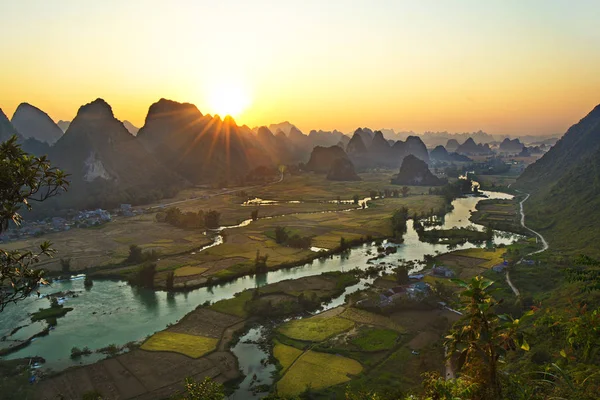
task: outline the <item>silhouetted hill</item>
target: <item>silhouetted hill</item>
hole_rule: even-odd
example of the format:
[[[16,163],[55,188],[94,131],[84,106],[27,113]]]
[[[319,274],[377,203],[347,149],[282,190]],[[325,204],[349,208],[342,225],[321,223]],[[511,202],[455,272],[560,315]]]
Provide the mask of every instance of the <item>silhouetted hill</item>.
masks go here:
[[[366,128],[359,128],[354,132],[355,136],[356,134],[360,135],[364,145],[368,148],[370,147],[371,143],[372,140],[374,136],[374,132],[370,129],[365,127]]]
[[[597,244],[600,240],[600,165],[600,104],[578,123],[569,128],[563,137],[543,156],[527,168],[514,185],[521,190],[531,193],[531,198],[524,204],[527,217],[526,221],[534,229],[539,231],[548,238],[551,247],[573,253],[585,252],[591,256],[600,256],[600,248]]]
[[[21,136],[8,119],[4,112],[0,108],[0,143],[7,140],[14,135],[16,135],[22,139]]]
[[[446,144],[445,148],[450,152],[456,152],[458,149],[460,145],[458,141],[455,139],[449,139]]]
[[[350,140],[346,148],[346,151],[349,156],[358,156],[365,155],[368,151],[360,135],[355,133]]]
[[[64,134],[68,128],[71,122],[71,121],[58,120],[57,125],[63,132]]]
[[[354,166],[350,160],[346,158],[337,158],[334,162],[331,168],[328,173],[327,178],[328,180],[341,181],[357,181],[362,179],[355,172]]]
[[[488,144],[476,144],[473,138],[468,138],[464,143],[460,145],[456,151],[457,153],[467,155],[488,155],[493,154]]]
[[[417,136],[409,136],[406,140],[407,150],[408,154],[411,154],[426,162],[430,161],[429,160],[429,154],[427,148],[425,144],[421,138]]]
[[[130,122],[124,119],[123,124],[128,131],[133,135],[136,136],[139,130],[139,129]]]
[[[453,152],[454,153],[449,153],[444,146],[439,145],[435,148],[429,153],[430,158],[432,161],[451,162],[468,162],[473,161],[469,157]]]
[[[505,138],[499,147],[499,151],[503,153],[507,153],[514,154],[519,153],[523,150],[524,146],[520,141],[518,138],[511,140],[509,138]]]
[[[429,169],[426,162],[411,154],[404,158],[399,173],[392,178],[391,183],[399,185],[428,186],[436,186],[445,184],[447,182],[439,178],[432,174]]]
[[[309,162],[305,166],[305,170],[320,173],[329,173],[337,159],[349,159],[343,149],[338,146],[323,147],[317,146],[312,151]]]
[[[161,164],[145,150],[141,143],[127,131],[123,124],[113,116],[111,107],[101,98],[81,107],[66,132],[50,150],[49,156],[53,164],[63,169],[70,174],[71,185],[67,194],[58,197],[61,208],[113,207],[121,203],[138,203],[150,201],[169,195],[183,183],[182,179]],[[50,202],[56,207],[56,202]]]
[[[45,112],[27,103],[21,103],[17,108],[11,120],[11,122],[16,130],[25,138],[33,138],[51,144],[55,143],[64,133]]]
[[[375,131],[369,149],[369,154],[373,163],[382,165],[393,164],[393,152],[391,147],[387,140],[383,136],[382,131]]]
[[[243,179],[253,168],[261,165],[270,166],[271,160],[261,148],[252,131],[247,128],[239,127],[231,117],[227,117],[223,120],[218,116],[203,115],[194,105],[187,103],[180,103],[165,99],[161,99],[150,107],[145,123],[136,136],[146,148],[167,167],[194,183],[237,180]]]

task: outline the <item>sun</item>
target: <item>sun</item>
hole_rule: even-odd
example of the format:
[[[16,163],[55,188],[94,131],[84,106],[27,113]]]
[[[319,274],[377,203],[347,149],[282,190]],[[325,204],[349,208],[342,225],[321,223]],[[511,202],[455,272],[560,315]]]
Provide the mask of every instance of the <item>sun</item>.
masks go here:
[[[214,113],[218,114],[222,117],[229,115],[235,118],[240,116],[250,104],[250,97],[244,86],[238,83],[230,82],[224,82],[212,87],[208,94],[208,102]]]

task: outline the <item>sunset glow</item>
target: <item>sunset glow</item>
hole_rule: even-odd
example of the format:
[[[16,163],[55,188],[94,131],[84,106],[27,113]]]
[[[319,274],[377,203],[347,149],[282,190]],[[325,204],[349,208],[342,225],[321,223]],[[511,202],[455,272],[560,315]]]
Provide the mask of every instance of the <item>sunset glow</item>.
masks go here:
[[[214,85],[208,92],[208,111],[223,116],[229,115],[237,119],[244,110],[250,105],[250,98],[247,92],[240,83],[236,83],[233,81],[226,81]]]
[[[107,1],[97,2],[28,0],[1,2],[0,52],[4,55],[0,77],[0,106],[10,117],[20,102],[28,102],[43,109],[55,120],[72,120],[79,106],[99,97],[111,104],[117,117],[141,126],[150,105],[162,97],[196,104],[203,113],[231,114],[242,124],[256,126],[289,120],[305,132],[314,129],[353,131],[358,125],[399,130],[464,132],[482,129],[493,134],[552,134],[561,133],[597,103],[600,95],[600,31],[597,27],[598,2],[533,1],[377,1],[312,1],[300,2],[259,0],[251,2],[232,1]]]

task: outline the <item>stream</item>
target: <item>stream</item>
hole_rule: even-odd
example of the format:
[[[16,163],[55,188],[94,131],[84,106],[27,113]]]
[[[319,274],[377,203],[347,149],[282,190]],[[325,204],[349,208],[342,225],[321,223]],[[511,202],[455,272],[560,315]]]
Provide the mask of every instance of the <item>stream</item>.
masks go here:
[[[174,323],[206,301],[214,302],[233,297],[234,293],[276,282],[320,274],[324,272],[349,270],[355,268],[365,269],[373,265],[366,262],[377,253],[377,244],[367,243],[353,247],[347,254],[317,260],[298,267],[269,272],[265,274],[241,277],[229,282],[201,288],[182,293],[170,293],[131,286],[122,281],[98,280],[89,291],[83,286],[84,276],[80,275],[40,288],[41,297],[31,296],[17,305],[11,304],[0,314],[0,338],[8,336],[14,327],[25,325],[9,339],[25,339],[44,325],[37,323],[32,327],[29,314],[50,305],[45,295],[61,291],[74,291],[78,297],[65,297],[64,302],[65,307],[74,307],[72,311],[60,319],[49,335],[34,339],[30,345],[1,358],[8,359],[40,356],[47,360],[43,367],[57,371],[76,365],[92,363],[106,356],[97,353],[75,360],[70,359],[71,347],[88,347],[93,350],[113,344],[119,345],[140,340]],[[266,353],[253,343],[261,336],[263,327],[259,326],[249,329],[231,350],[238,358],[241,370],[247,375],[236,393],[236,398],[260,398],[260,394],[251,394],[251,380],[256,372],[258,381],[256,385],[272,383],[273,366],[260,364]],[[447,252],[450,248],[446,245],[425,243],[420,241],[409,219],[403,244],[397,245],[398,251],[377,261],[389,264],[402,260],[422,260],[424,255]],[[440,228],[464,227],[474,225],[469,221],[470,213],[482,197],[466,197],[453,200],[453,210],[446,215]],[[357,284],[347,288],[343,294],[331,300],[323,309],[329,309],[343,304],[346,295],[364,287],[370,280],[363,280]],[[520,236],[503,232],[495,232],[494,239],[495,244],[510,244]],[[511,199],[511,195],[494,192],[481,192],[491,199]],[[476,247],[473,243],[467,243],[452,248],[461,249]],[[232,227],[221,227],[219,231],[249,224],[251,220]],[[216,234],[217,239],[210,246],[218,245],[220,235]],[[354,208],[355,212],[360,212],[361,208]],[[5,345],[0,340],[0,348]]]

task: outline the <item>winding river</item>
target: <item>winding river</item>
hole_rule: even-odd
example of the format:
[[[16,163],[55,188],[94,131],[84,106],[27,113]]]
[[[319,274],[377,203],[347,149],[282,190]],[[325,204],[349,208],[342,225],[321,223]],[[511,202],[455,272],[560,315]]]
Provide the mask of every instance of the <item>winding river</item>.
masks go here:
[[[271,283],[314,275],[330,271],[341,271],[356,268],[366,269],[373,264],[366,263],[377,251],[374,242],[353,247],[349,253],[343,256],[338,255],[289,269],[274,271],[261,275],[242,277],[230,282],[210,287],[199,288],[185,293],[170,293],[129,286],[126,282],[108,280],[96,281],[90,290],[84,289],[83,276],[73,277],[69,280],[54,282],[51,287],[41,287],[42,297],[32,296],[15,305],[9,305],[0,315],[0,337],[9,335],[14,327],[27,326],[14,334],[10,339],[24,339],[39,331],[42,323],[31,325],[29,314],[49,305],[44,295],[61,291],[74,291],[78,297],[66,297],[64,307],[73,307],[73,311],[58,320],[58,325],[50,331],[49,335],[34,339],[30,345],[3,358],[10,359],[37,356],[45,358],[44,368],[50,368],[55,371],[83,363],[92,363],[105,356],[98,353],[73,362],[70,357],[71,347],[88,347],[93,350],[113,344],[119,345],[142,339],[174,323],[206,301],[214,302],[231,297],[237,292]],[[258,371],[261,376],[270,375],[272,366],[257,367],[256,361],[263,357],[257,347],[244,342],[260,336],[260,327],[247,332],[232,350],[240,358],[240,368],[248,375],[239,389],[250,397],[248,379]],[[397,245],[398,252],[378,261],[393,263],[399,260],[422,260],[424,255],[449,251],[448,245],[421,243],[409,220],[403,244]],[[453,200],[453,210],[445,216],[442,228],[463,227],[473,225],[469,221],[470,214],[481,197],[466,197]],[[330,308],[343,304],[345,295],[364,287],[367,281],[363,281],[347,289],[344,294],[332,300],[325,308]],[[495,232],[494,243],[511,244],[518,235]],[[494,192],[481,192],[492,199],[511,199],[511,195]],[[471,242],[454,248],[459,249],[475,247]],[[360,212],[360,207],[352,212]],[[246,225],[252,222],[243,221]]]

